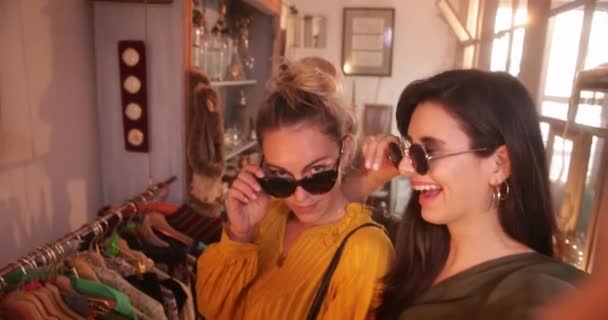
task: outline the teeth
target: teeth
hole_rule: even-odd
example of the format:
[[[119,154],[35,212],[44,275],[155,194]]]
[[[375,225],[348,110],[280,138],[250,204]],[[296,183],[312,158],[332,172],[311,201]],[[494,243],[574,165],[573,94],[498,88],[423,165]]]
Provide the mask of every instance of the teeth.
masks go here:
[[[437,190],[441,189],[437,186],[433,185],[415,185],[417,186],[413,186],[413,189],[417,191],[426,191]]]

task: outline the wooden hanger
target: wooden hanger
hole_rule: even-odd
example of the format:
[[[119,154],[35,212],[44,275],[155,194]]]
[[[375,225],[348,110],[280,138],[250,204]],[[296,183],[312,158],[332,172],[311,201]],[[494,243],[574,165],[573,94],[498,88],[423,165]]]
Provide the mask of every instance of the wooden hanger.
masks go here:
[[[13,291],[6,296],[3,300],[3,304],[12,302],[23,302],[20,307],[29,309],[28,314],[35,314],[39,316],[36,319],[46,319],[51,316],[46,309],[36,297],[27,292],[21,291]]]
[[[152,228],[160,232],[165,235],[175,239],[182,243],[188,247],[192,246],[194,242],[192,238],[174,229],[167,221],[165,217],[161,214],[157,212],[149,212],[144,215],[143,227],[144,227],[150,235],[154,235]]]
[[[107,268],[107,266],[105,260],[102,255],[95,251],[85,251],[80,254],[81,255],[82,255],[89,259],[94,264],[103,268]]]
[[[71,283],[71,280],[67,277],[63,275],[57,275],[47,279],[47,282],[51,283],[55,285],[60,289],[63,291],[72,292],[76,292]]]
[[[46,291],[42,288],[34,290],[30,293],[37,298],[41,303],[46,310],[49,315],[55,317],[59,319],[66,319],[67,317],[65,313],[56,305],[48,293],[48,291]]]
[[[83,258],[79,257],[75,257],[70,260],[69,261],[70,266],[74,267],[77,271],[80,277],[86,279],[99,283],[101,282],[99,278],[97,276],[95,272],[91,267]]]
[[[37,309],[33,304],[27,301],[16,299],[5,299],[0,306],[0,315],[7,319],[12,319],[35,320],[46,319]]]
[[[48,290],[49,294],[53,300],[60,310],[64,312],[64,313],[69,319],[76,320],[87,320],[75,312],[67,305],[65,303],[58,288],[53,285],[47,282],[44,289]]]

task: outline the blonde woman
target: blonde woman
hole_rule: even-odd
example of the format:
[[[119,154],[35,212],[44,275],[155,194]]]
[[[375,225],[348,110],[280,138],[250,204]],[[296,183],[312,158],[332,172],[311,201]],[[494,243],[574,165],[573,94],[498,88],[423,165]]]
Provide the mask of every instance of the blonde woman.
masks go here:
[[[393,248],[383,229],[372,222],[369,211],[360,204],[350,202],[342,189],[342,171],[349,163],[354,147],[353,139],[356,128],[354,118],[341,99],[339,77],[331,64],[317,58],[284,63],[272,81],[270,93],[258,111],[256,131],[263,154],[262,166],[247,166],[232,184],[226,200],[228,219],[221,241],[208,247],[198,261],[197,290],[199,311],[208,319],[363,319],[371,315],[378,302],[380,290],[379,285],[393,258]],[[319,294],[326,270],[343,243],[343,248],[332,275],[328,279],[325,294]]]

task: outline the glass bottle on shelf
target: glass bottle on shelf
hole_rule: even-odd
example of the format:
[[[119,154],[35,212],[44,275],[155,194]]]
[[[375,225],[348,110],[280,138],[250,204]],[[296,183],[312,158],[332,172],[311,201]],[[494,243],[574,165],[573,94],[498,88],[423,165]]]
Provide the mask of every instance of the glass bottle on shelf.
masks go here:
[[[251,77],[251,73],[253,68],[255,59],[251,54],[249,46],[249,30],[252,20],[251,16],[245,16],[247,17],[242,17],[237,20],[236,25],[239,32],[238,38],[239,50],[239,58],[244,68],[245,73]]]
[[[231,45],[231,53],[230,62],[227,67],[226,72],[227,79],[232,80],[245,80],[246,76],[243,64],[241,58],[239,54],[239,46],[235,45]]]
[[[225,81],[226,69],[229,63],[230,53],[231,39],[226,35],[227,31],[225,24],[225,19],[227,7],[226,2],[221,2],[219,9],[219,16],[211,32],[211,35],[207,38],[205,58],[204,61],[204,70],[212,81]]]
[[[236,104],[234,108],[234,113],[235,117],[233,122],[240,132],[240,136],[247,140],[250,138],[250,122],[249,115],[244,89],[240,89],[240,98],[239,103]]]
[[[206,49],[204,61],[204,70],[212,81],[223,81],[225,73],[224,71],[227,65],[227,60],[229,56],[228,48],[229,44],[227,39],[218,28],[214,27],[206,45]]]

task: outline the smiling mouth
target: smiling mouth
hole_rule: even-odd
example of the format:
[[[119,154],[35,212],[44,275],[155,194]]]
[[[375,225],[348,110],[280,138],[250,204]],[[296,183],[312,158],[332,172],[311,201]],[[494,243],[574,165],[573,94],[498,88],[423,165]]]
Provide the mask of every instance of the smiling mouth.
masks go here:
[[[413,190],[419,193],[419,195],[418,199],[421,205],[423,205],[427,204],[436,199],[438,195],[442,192],[442,188],[438,186],[429,184],[417,184],[419,185],[414,185],[412,188]]]

